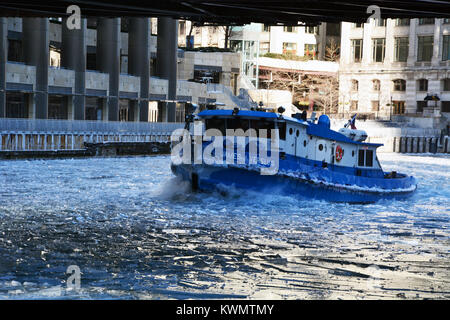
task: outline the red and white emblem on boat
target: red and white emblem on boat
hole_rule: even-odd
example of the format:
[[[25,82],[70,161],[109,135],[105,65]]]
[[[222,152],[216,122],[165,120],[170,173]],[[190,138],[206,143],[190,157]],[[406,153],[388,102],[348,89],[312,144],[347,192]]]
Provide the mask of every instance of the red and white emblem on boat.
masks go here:
[[[341,146],[339,145],[337,145],[335,155],[337,163],[338,162],[342,160],[343,156],[343,150]]]

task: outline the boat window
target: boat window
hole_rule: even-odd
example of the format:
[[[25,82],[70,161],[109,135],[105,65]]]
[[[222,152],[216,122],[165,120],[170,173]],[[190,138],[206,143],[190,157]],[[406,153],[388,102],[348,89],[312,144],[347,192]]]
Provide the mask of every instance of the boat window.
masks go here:
[[[286,123],[284,122],[281,122],[277,123],[277,124],[279,131],[279,139],[282,140],[286,140]]]
[[[232,119],[227,119],[227,127],[225,128],[234,130],[241,129],[245,132],[249,129],[250,123],[248,119],[234,118]]]
[[[374,150],[359,150],[358,159],[358,166],[363,167],[363,166],[368,167],[373,167]]]
[[[305,139],[304,141],[304,147],[308,146],[307,145],[307,141]]]
[[[365,163],[366,167],[372,167],[373,165],[373,150],[366,150],[366,161]]]
[[[274,129],[275,129],[275,124],[273,121],[261,120],[251,120],[250,123],[250,127],[256,130],[257,132],[258,138],[260,133],[259,130],[267,130],[267,138],[271,138],[271,130]]]
[[[319,146],[319,150],[322,151],[323,151],[323,146],[321,143]]]
[[[358,159],[358,166],[364,166],[365,162],[364,161],[364,157],[365,153],[364,150],[359,150]]]
[[[296,135],[298,138],[300,133],[298,129],[296,132]]]
[[[293,133],[293,128],[290,128],[289,130],[289,134],[292,135]]]
[[[221,131],[223,136],[225,136],[225,119],[217,119],[211,118],[213,119],[206,119],[205,124],[206,131],[207,130],[212,129],[217,129]]]

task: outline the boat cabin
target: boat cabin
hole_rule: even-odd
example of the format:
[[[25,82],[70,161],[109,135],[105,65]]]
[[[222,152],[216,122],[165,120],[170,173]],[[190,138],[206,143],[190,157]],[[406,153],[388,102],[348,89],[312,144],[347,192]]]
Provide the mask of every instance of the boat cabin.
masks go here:
[[[279,130],[279,147],[281,160],[287,160],[301,161],[309,165],[327,167],[337,170],[347,171],[356,175],[371,177],[383,177],[383,171],[376,155],[376,150],[382,144],[372,144],[353,140],[343,134],[330,129],[330,119],[326,116],[321,116],[317,122],[309,120],[305,121],[298,117],[289,117],[275,113],[258,111],[236,110],[207,110],[198,114],[197,120],[201,120],[204,124],[204,131],[211,129],[218,129],[225,137],[228,129],[236,130],[240,129],[246,132],[250,129],[255,129],[257,133],[261,129],[267,129],[269,140],[271,137],[270,133],[273,128]]]

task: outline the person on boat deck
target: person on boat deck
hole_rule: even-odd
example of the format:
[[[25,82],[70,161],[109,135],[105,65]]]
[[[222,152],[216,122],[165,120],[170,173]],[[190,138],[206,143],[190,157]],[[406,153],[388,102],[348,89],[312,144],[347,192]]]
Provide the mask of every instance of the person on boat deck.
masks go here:
[[[352,130],[356,130],[357,129],[355,125],[357,114],[355,114],[348,122],[345,126],[345,128],[349,128],[347,127],[350,126]]]

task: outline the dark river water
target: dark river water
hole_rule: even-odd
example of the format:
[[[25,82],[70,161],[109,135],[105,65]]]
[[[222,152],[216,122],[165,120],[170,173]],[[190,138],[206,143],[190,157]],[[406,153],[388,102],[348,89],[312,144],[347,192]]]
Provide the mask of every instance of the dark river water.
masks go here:
[[[0,299],[278,299],[397,299],[450,299],[450,157],[384,154],[379,156],[384,168],[414,175],[420,183],[417,192],[408,201],[380,202],[369,205],[332,204],[322,201],[300,201],[292,197],[230,190],[226,193],[191,193],[188,186],[171,175],[169,157],[132,157],[61,160],[0,161]],[[81,271],[80,288],[69,290],[67,286],[67,267],[77,265]]]

